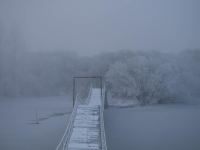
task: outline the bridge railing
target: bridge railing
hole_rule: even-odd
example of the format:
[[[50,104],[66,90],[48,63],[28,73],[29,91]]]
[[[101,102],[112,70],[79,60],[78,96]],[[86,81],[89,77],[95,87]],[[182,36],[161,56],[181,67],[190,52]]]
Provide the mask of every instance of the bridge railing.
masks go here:
[[[92,93],[92,86],[90,86],[90,87],[87,98],[86,99],[85,103],[89,103],[90,98]]]
[[[74,120],[76,113],[79,102],[78,100],[78,96],[77,94],[75,104],[72,112],[70,116],[68,124],[64,134],[61,140],[56,149],[57,150],[65,150],[69,149],[67,147],[69,142],[73,127]],[[101,104],[102,106],[100,108],[100,123],[101,139],[101,149],[103,150],[107,150],[106,138],[105,134],[104,119],[104,111],[105,95],[105,86],[102,90],[101,100]],[[90,97],[92,92],[92,87],[90,87],[90,88],[87,100],[89,100]]]
[[[71,127],[73,127],[74,117],[75,117],[78,104],[78,102],[76,101],[72,112],[69,119],[68,124],[63,136],[58,145],[56,148],[56,150],[65,150],[67,149],[67,145],[70,139],[70,136],[73,128]],[[77,98],[79,96],[76,96],[76,100]]]
[[[101,137],[101,146],[102,150],[107,150],[106,135],[105,134],[104,119],[104,113],[105,99],[105,91],[106,93],[105,84],[102,89],[102,93],[101,98],[102,107],[100,107],[100,123]]]
[[[76,113],[78,104],[80,103],[79,99],[79,95],[76,95],[76,98],[74,107],[69,119],[68,124],[63,136],[58,145],[56,148],[56,150],[67,150],[67,146],[69,142],[73,127],[74,120]],[[87,96],[86,101],[90,101],[89,100],[91,96],[92,91],[92,87],[91,86],[89,90],[88,97]]]

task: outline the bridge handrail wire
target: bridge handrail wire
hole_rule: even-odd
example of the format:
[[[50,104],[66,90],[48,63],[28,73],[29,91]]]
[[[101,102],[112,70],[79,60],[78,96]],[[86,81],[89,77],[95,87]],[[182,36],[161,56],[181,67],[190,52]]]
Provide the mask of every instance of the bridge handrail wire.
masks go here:
[[[90,86],[89,93],[88,92],[88,97],[86,99],[87,104],[88,103],[91,96],[92,90],[92,86]]]
[[[107,150],[106,135],[105,134],[104,119],[104,110],[105,96],[105,89],[106,91],[105,86],[104,84],[102,91],[102,93],[101,97],[102,95],[101,99],[102,107],[100,107],[100,120],[101,124],[100,122],[101,137],[101,144],[102,150]]]
[[[76,95],[76,99],[74,107],[69,119],[69,122],[62,138],[60,142],[56,148],[56,150],[67,150],[67,146],[69,142],[73,127],[73,124],[77,109],[79,101],[78,100],[78,95]],[[101,146],[102,150],[107,150],[106,138],[105,134],[104,119],[104,110],[105,94],[105,85],[102,90],[101,100],[101,104],[102,106],[100,108],[100,124],[101,140]],[[92,91],[92,87],[90,87],[89,93],[87,99],[87,100],[90,99]]]
[[[56,150],[65,150],[67,147],[68,142],[72,131],[72,127],[74,120],[74,119],[76,112],[78,104],[78,101],[76,100],[75,103],[73,110],[70,116],[68,124],[63,136],[62,137],[57,147],[56,146]],[[76,95],[76,99],[79,97],[78,96],[78,95]]]
[[[67,145],[69,142],[69,141],[71,134],[73,128],[72,127],[74,120],[74,119],[76,112],[79,101],[78,100],[78,93],[76,96],[75,104],[72,112],[70,116],[68,124],[63,136],[60,142],[56,148],[56,150],[65,150],[67,149]],[[91,96],[92,90],[92,86],[90,86],[89,93],[88,92],[88,97],[85,99],[89,100]]]

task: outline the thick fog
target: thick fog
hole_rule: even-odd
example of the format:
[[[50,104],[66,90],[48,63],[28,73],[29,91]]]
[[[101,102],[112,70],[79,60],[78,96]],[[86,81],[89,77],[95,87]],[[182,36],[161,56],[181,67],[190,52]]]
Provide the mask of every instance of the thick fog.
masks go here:
[[[200,0],[0,0],[0,133],[0,150],[18,149],[23,150],[55,150],[64,132],[70,136],[74,129],[70,128],[65,132],[66,127],[69,121],[72,127],[76,127],[74,117],[81,118],[79,124],[95,124],[94,133],[86,128],[80,132],[81,137],[87,135],[86,141],[95,141],[90,146],[96,147],[96,140],[91,140],[88,135],[92,134],[98,137],[99,141],[104,141],[99,135],[105,121],[106,141],[109,150],[153,149],[194,150],[200,150],[200,120],[199,116],[200,112],[200,16]],[[72,96],[74,76],[102,76],[105,92],[102,97],[105,101],[106,106],[118,106],[117,108],[107,107],[102,117],[103,106],[95,105],[95,110],[91,102],[88,107],[86,102],[100,100],[100,97],[94,95],[86,99],[91,83],[96,89],[100,84],[99,80],[88,79],[84,80],[80,79],[76,82],[76,98],[83,106],[84,112],[80,111],[82,116],[78,116],[79,104],[74,110]],[[75,140],[66,137],[70,141],[81,141],[81,139]],[[97,107],[100,113],[100,117],[96,115]],[[92,121],[95,120],[101,120],[101,124]],[[62,143],[63,147],[70,144]],[[101,126],[101,130],[95,129]]]
[[[122,50],[120,49],[143,50],[176,51],[191,48],[200,48],[200,28],[199,30],[200,22],[200,4],[199,0],[122,0],[55,0],[17,0],[0,0],[0,17],[1,27],[6,34],[10,34],[11,31],[18,30],[20,38],[22,39],[28,50],[40,51],[41,50],[66,50],[75,51],[81,54],[87,55],[100,52]]]
[[[0,94],[3,96],[17,96],[65,95],[70,93],[72,88],[72,77],[76,75],[100,75],[104,77],[108,89],[112,97],[121,97],[138,100],[142,104],[169,102],[188,96],[197,96],[200,88],[199,69],[200,27],[200,2],[197,0],[130,0],[119,1],[105,0],[101,1],[93,0],[45,0],[41,1],[37,0],[32,1],[22,0],[17,1],[11,0],[4,0],[0,2]]]

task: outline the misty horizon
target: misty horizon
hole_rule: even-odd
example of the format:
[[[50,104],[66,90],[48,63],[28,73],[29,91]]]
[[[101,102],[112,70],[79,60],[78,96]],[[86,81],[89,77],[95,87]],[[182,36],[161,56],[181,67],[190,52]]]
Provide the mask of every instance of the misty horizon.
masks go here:
[[[123,50],[154,50],[167,52],[171,52],[189,49],[200,49],[200,19],[198,15],[200,14],[200,2],[197,0],[171,0],[167,1],[159,0],[154,0],[150,1],[144,0],[135,0],[115,1],[109,0],[105,1],[89,0],[74,0],[61,0],[55,1],[51,0],[35,1],[28,1],[24,0],[14,1],[12,0],[8,1],[4,0],[0,2],[0,24],[3,29],[3,33],[7,38],[14,31],[19,33],[19,39],[23,41],[24,46],[26,50],[37,51],[48,51],[63,50],[74,51],[80,54],[87,55],[110,51]]]
[[[0,0],[0,126],[0,150],[84,150],[94,149],[105,150],[200,150],[200,66],[200,0]]]

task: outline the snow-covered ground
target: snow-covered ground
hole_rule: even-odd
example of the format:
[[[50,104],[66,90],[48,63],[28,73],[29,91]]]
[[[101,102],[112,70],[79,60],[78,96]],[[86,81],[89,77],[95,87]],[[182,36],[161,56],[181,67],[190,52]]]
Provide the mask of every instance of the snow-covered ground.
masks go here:
[[[105,125],[108,150],[156,150],[154,149],[163,150],[189,150],[187,149],[196,150],[200,150],[200,105],[197,104],[193,105],[173,104],[175,105],[164,105],[146,106],[142,107],[140,106],[129,108],[110,108],[105,110]],[[70,114],[72,108],[71,102],[71,98],[66,97],[61,97],[30,98],[0,98],[0,150],[9,150],[13,149],[26,150],[54,150],[62,136],[67,125],[67,120]],[[37,111],[38,118],[36,122],[36,113]],[[39,122],[39,124],[35,123]]]
[[[140,106],[133,108],[110,108],[105,111],[105,125],[107,141],[108,150],[200,150],[200,105],[191,105],[176,104],[172,105],[166,105],[146,106],[142,107]]]
[[[64,132],[67,125],[67,120],[70,114],[72,107],[71,99],[62,95],[61,97],[55,97],[33,98],[0,98],[0,150],[9,150],[13,149],[22,150],[55,150],[56,147]]]

